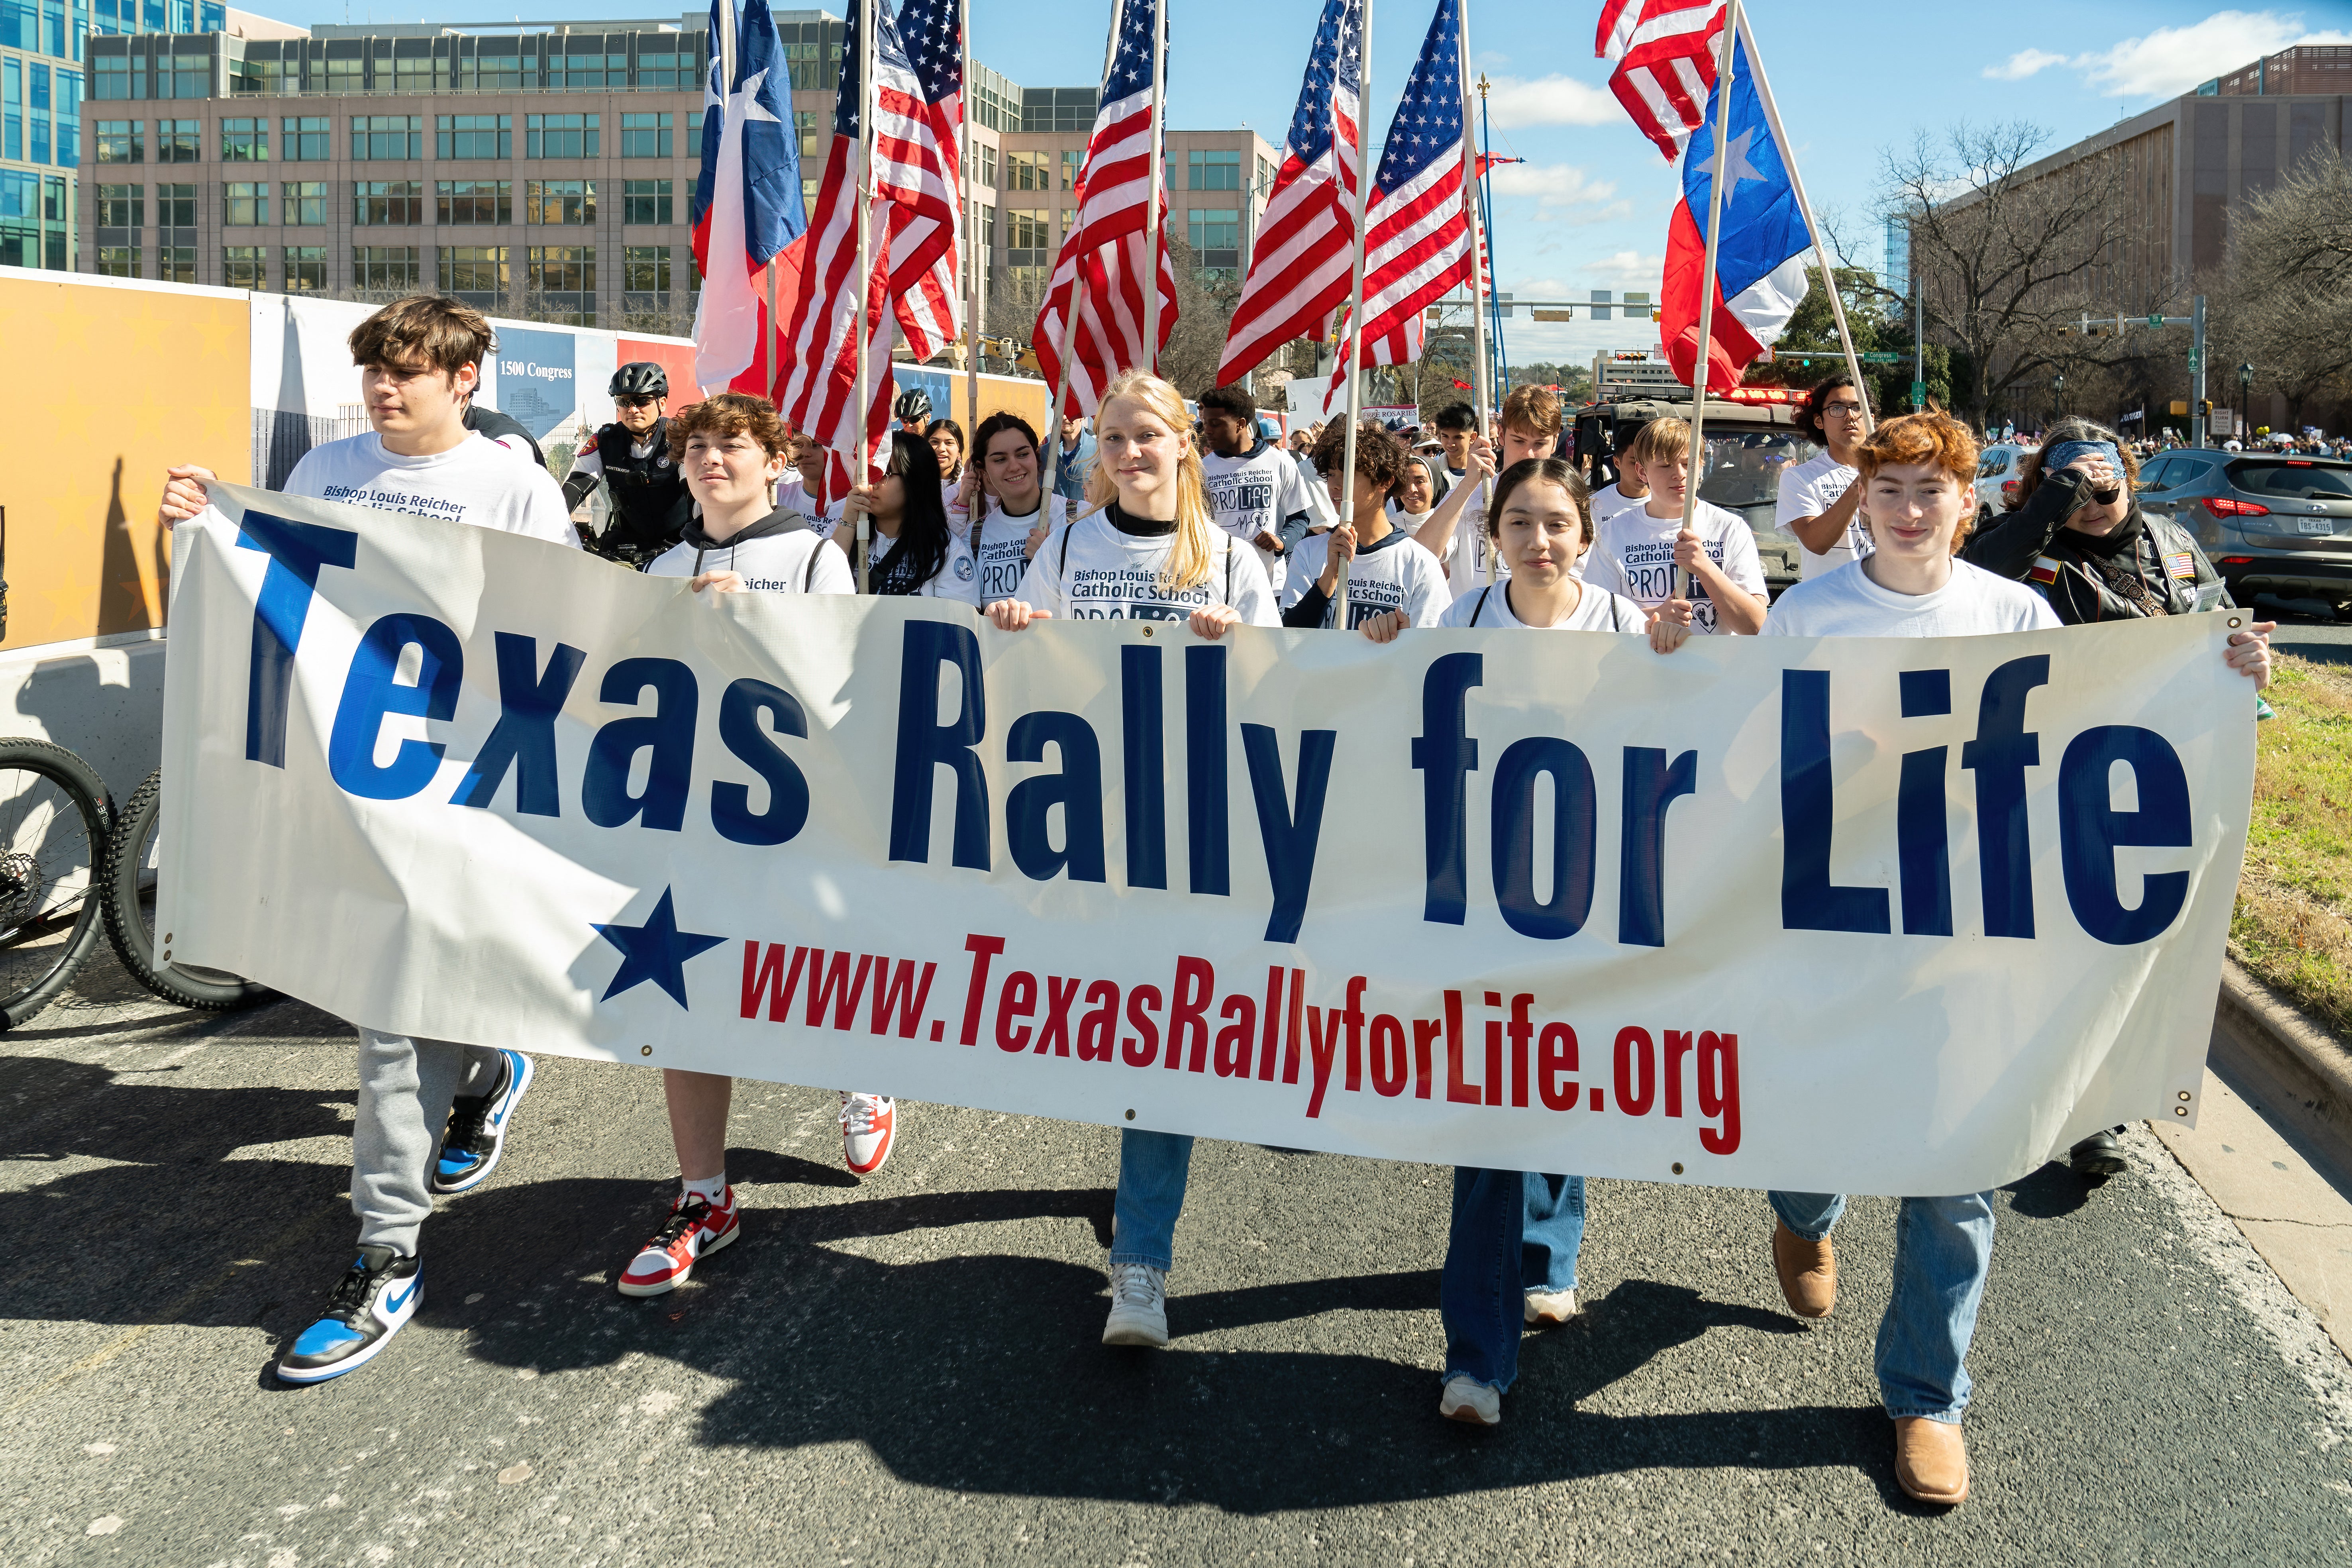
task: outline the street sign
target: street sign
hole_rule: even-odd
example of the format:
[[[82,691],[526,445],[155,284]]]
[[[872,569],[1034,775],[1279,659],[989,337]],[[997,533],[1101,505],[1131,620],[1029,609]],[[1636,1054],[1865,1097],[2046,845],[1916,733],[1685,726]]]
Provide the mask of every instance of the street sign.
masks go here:
[[[1895,352],[1881,351],[1862,353],[1858,357],[1863,363],[1871,364],[1893,364],[1901,363],[1906,356]]]
[[[1532,312],[1534,320],[1538,322],[1566,322],[1572,321],[1574,318],[1572,310],[1550,310],[1537,308]]]
[[[1910,394],[1912,406],[1915,411],[1924,409],[1927,400],[1926,382],[1915,379],[1911,384]]]
[[[2188,357],[2187,370],[2193,375],[2201,371],[2201,353],[2197,349],[2192,347]]]
[[[2160,313],[2152,313],[2147,319],[2147,324],[2154,328],[2160,328],[2166,324],[2164,316]]]

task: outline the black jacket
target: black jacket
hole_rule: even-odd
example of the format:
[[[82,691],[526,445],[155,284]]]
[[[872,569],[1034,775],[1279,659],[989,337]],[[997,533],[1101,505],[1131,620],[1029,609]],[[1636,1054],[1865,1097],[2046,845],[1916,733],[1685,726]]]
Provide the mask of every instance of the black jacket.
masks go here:
[[[2027,501],[1976,534],[1963,551],[1963,558],[1988,572],[2039,588],[2063,624],[2078,625],[2128,618],[2146,618],[2150,611],[2126,591],[2134,577],[2145,588],[2149,602],[2169,615],[2234,606],[2219,574],[2189,532],[2168,518],[2150,517],[2135,503],[2122,529],[2102,539],[2063,527],[2087,484],[2081,474],[2062,470],[2045,475]]]
[[[469,402],[462,422],[465,427],[493,439],[519,437],[529,446],[533,459],[543,468],[545,465],[544,454],[526,427],[512,417],[498,410]]]

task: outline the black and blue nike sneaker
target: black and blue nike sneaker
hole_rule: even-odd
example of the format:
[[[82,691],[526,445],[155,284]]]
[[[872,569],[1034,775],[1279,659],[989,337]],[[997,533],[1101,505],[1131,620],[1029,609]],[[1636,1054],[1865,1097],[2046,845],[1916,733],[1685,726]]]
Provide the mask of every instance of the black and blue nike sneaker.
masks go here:
[[[352,1267],[332,1291],[323,1314],[304,1330],[280,1355],[274,1370],[280,1382],[301,1384],[323,1382],[353,1371],[373,1358],[415,1313],[421,1301],[421,1258],[396,1255],[389,1247],[362,1246]]]
[[[520,1051],[503,1050],[504,1064],[499,1082],[486,1094],[455,1100],[430,1184],[433,1193],[445,1195],[465,1192],[487,1179],[498,1163],[515,1109],[532,1080],[535,1071],[530,1058]]]

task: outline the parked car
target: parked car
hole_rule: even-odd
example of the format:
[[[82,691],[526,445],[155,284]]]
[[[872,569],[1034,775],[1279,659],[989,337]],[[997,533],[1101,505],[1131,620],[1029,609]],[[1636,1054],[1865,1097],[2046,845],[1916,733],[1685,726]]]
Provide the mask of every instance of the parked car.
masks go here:
[[[1983,447],[1975,482],[1978,527],[1988,526],[2000,513],[2017,505],[2019,488],[2018,474],[2023,457],[2035,448],[2014,442],[2005,442]]]
[[[2352,619],[2352,461],[2330,458],[2200,448],[2161,453],[2142,467],[2137,495],[2144,512],[2169,516],[2194,534],[2240,605],[2252,605],[2256,595],[2322,600],[2341,618]]]

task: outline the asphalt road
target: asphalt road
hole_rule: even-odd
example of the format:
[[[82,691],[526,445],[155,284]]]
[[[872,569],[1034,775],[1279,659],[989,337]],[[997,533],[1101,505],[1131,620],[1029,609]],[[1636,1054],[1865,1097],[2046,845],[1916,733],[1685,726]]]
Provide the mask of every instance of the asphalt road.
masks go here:
[[[2337,664],[2352,663],[2352,624],[2336,620],[2332,616],[2312,613],[2322,608],[2309,601],[2282,603],[2263,595],[2254,607],[2263,615],[2275,616],[2279,626],[2271,638],[2274,648],[2306,658]]]
[[[1115,1145],[1108,1130],[913,1105],[891,1164],[863,1183],[842,1169],[830,1093],[751,1084],[739,1098],[729,1164],[749,1209],[743,1239],[671,1298],[624,1300],[611,1277],[662,1214],[672,1173],[655,1073],[547,1060],[499,1174],[428,1225],[422,1314],[373,1366],[333,1384],[289,1391],[267,1373],[273,1346],[309,1320],[349,1257],[350,1031],[296,1002],[207,1019],[141,1000],[107,959],[67,1001],[0,1043],[0,1563],[314,1565],[323,1563],[1521,1563],[1742,1561],[2344,1563],[2352,1544],[2352,1370],[2202,1191],[2143,1130],[2130,1135],[2135,1170],[2095,1190],[2053,1166],[2003,1192],[1993,1276],[1973,1358],[1975,1500],[1947,1514],[1902,1499],[1869,1365],[1891,1260],[1892,1204],[1860,1200],[1840,1233],[1846,1295],[1834,1319],[1809,1328],[1782,1311],[1766,1258],[1767,1209],[1752,1193],[1595,1183],[1578,1322],[1529,1342],[1499,1431],[1475,1432],[1435,1416],[1442,1342],[1434,1305],[1449,1185],[1441,1169],[1204,1143],[1181,1226],[1169,1351],[1107,1351],[1098,1344]]]

